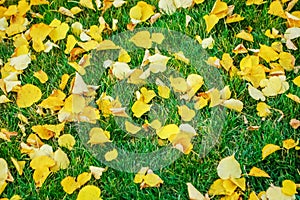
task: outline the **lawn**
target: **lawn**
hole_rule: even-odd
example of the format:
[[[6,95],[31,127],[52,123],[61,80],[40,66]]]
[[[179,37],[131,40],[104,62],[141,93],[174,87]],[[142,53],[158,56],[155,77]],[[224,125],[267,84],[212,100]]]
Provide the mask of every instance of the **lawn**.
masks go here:
[[[290,40],[296,47],[300,48],[300,5],[297,1],[266,1],[261,4],[246,5],[246,1],[223,0],[227,3],[225,11],[213,14],[216,2],[208,0],[185,8],[178,8],[171,14],[166,14],[157,1],[145,0],[153,14],[132,27],[133,10],[137,7],[139,1],[128,1],[121,6],[111,5],[104,10],[112,1],[106,1],[97,9],[97,1],[92,1],[93,10],[76,1],[56,0],[52,1],[40,0],[23,1],[24,6],[13,7],[21,2],[13,0],[0,1],[0,65],[1,69],[0,90],[0,166],[0,199],[19,199],[13,195],[18,195],[23,199],[75,199],[86,185],[93,185],[101,189],[101,199],[193,199],[188,191],[187,183],[191,183],[201,193],[215,199],[253,199],[253,190],[262,199],[300,199],[300,195],[294,193],[293,187],[300,188],[300,158],[298,142],[300,135],[300,85],[299,81],[300,53],[286,43],[288,30],[294,30],[295,37]],[[150,69],[152,61],[146,57],[145,67],[140,65],[145,61],[145,44],[150,41],[153,45],[149,50],[150,55],[162,54],[165,58],[155,64],[160,73],[149,72],[150,78],[143,84],[128,84],[128,79],[137,81],[139,75],[133,78],[133,69]],[[95,48],[105,40],[111,40],[126,50],[130,58],[120,58],[118,50],[108,47],[103,51]],[[143,179],[150,174],[142,175],[143,181],[137,181],[136,175],[142,167],[149,167],[158,176],[153,186]],[[87,181],[78,185],[67,182],[68,187],[75,187],[74,191],[67,193],[62,181],[67,177],[76,177],[86,171]],[[291,24],[291,18],[270,13],[270,7],[274,2],[293,15],[295,22]],[[19,18],[27,17],[28,23],[22,30],[8,34],[9,27]],[[213,191],[213,185],[217,179],[228,182],[235,187],[224,195],[220,188]],[[63,97],[45,108],[40,104],[59,88]],[[53,25],[54,18],[70,27],[65,34],[63,29],[55,33],[64,37],[57,39],[51,32],[61,25]],[[164,98],[159,92],[157,78],[164,82],[170,91],[170,96]],[[180,98],[193,88],[185,82],[192,75],[196,76],[190,101]],[[69,10],[77,6],[82,10],[72,17],[58,11],[61,6]],[[231,5],[235,6],[232,14],[238,14],[244,18],[232,23],[225,23],[230,14]],[[184,134],[179,124],[190,124],[198,135]],[[90,165],[105,170],[99,179],[94,176],[90,177]],[[76,30],[70,26],[78,21],[86,31],[85,35],[76,34]],[[249,173],[254,166],[267,173],[270,177],[263,177]],[[218,22],[209,30],[204,16],[213,16]],[[12,160],[12,156],[18,161],[25,161],[21,176]],[[92,127],[99,127],[94,145],[89,132]],[[35,76],[41,69],[49,78],[45,83]],[[201,99],[209,104],[200,109],[195,109],[193,105]],[[48,40],[57,46],[46,52],[42,48]],[[246,53],[236,53],[232,51],[240,44],[245,45]],[[23,58],[16,59],[17,64],[12,64],[13,58],[21,56],[28,53],[30,60],[27,64]],[[37,125],[56,125],[63,125],[62,129],[51,130]],[[161,33],[164,37],[163,44],[154,39],[153,33]],[[227,52],[233,63],[226,69],[224,56]],[[191,109],[181,114],[177,111],[184,103]],[[262,155],[267,144],[275,145],[266,156]],[[243,30],[254,39],[236,37]],[[21,17],[17,14],[25,8],[25,2],[32,4]],[[269,37],[265,33],[273,28],[280,32]],[[64,88],[61,83],[64,74],[70,75]],[[184,83],[171,80],[170,76],[183,77]],[[67,51],[71,39],[70,34],[78,41]],[[89,59],[86,66],[78,64],[86,55]],[[154,23],[150,18],[155,13],[162,14]],[[245,181],[245,188],[232,182],[235,180]],[[214,41],[204,48],[204,44],[211,35]],[[108,59],[112,61],[107,70],[102,66]],[[81,77],[89,85],[99,86],[94,89],[80,82]],[[125,127],[126,122],[135,123],[134,128]],[[249,89],[253,85],[257,95],[250,94]],[[224,166],[220,161],[229,158],[229,164]],[[131,39],[140,32],[144,32],[141,38]],[[57,150],[61,153],[60,161],[55,157]],[[145,31],[152,34],[152,40],[145,36]],[[282,184],[287,180],[293,181],[287,187]],[[90,50],[83,44],[92,41]],[[16,78],[7,79],[9,74],[16,74]],[[82,104],[90,111],[84,114]],[[151,104],[150,112],[142,111]],[[91,122],[95,118],[95,124],[83,121],[88,118]],[[70,138],[75,139],[75,144],[70,146]],[[137,128],[142,134],[131,133]],[[204,81],[203,85],[198,81],[201,75]],[[258,106],[270,106],[258,111]],[[68,141],[60,142],[65,134]],[[292,194],[286,193],[285,188],[292,190]],[[38,44],[42,34],[46,37]],[[191,120],[185,119],[190,117],[191,113],[195,113]],[[143,105],[134,109],[137,102]],[[295,122],[294,128],[290,123],[293,118]],[[235,177],[237,168],[242,171]],[[36,25],[42,23],[46,25],[41,28]],[[178,56],[180,50],[186,57]],[[155,97],[149,97],[151,92],[155,92]],[[126,112],[129,117],[119,117]],[[97,29],[93,35],[91,26]],[[290,11],[291,2],[296,3]],[[117,28],[112,26],[117,19]],[[288,94],[296,95],[293,100]],[[34,27],[38,34],[32,34]],[[181,89],[186,83],[188,89]],[[9,84],[14,86],[8,92]],[[266,198],[263,191],[269,191]],[[169,124],[173,125],[171,129],[166,128]],[[156,120],[160,125],[151,123]],[[187,16],[191,19],[187,25]],[[167,70],[162,70],[163,66],[167,66]],[[103,98],[104,94],[112,98]],[[278,189],[274,196],[274,187]],[[117,149],[117,156],[112,149]],[[99,17],[107,23],[100,22]],[[148,88],[144,93],[142,87]],[[8,13],[5,8],[12,9]],[[259,65],[254,62],[259,59]],[[73,115],[76,109],[80,111]]]

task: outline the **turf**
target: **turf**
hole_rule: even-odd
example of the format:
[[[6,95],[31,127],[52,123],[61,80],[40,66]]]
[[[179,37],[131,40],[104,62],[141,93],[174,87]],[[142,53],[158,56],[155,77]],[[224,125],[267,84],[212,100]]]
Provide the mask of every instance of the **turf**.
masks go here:
[[[186,183],[190,182],[203,193],[207,192],[211,184],[218,178],[216,170],[218,163],[222,158],[234,154],[242,167],[243,174],[247,173],[253,165],[263,169],[271,175],[271,179],[247,177],[247,183],[246,197],[252,190],[259,192],[267,189],[271,183],[275,185],[281,185],[281,180],[290,179],[300,183],[300,175],[299,171],[300,161],[299,151],[291,150],[282,150],[270,156],[265,160],[261,161],[261,150],[266,143],[281,145],[283,140],[288,138],[299,139],[300,132],[291,128],[288,121],[293,118],[300,118],[300,106],[283,95],[267,99],[267,104],[274,108],[281,110],[285,115],[281,121],[277,121],[282,115],[274,110],[273,114],[264,121],[256,114],[256,103],[248,94],[246,82],[237,77],[230,78],[226,72],[220,69],[225,86],[229,85],[234,97],[244,102],[244,109],[242,113],[226,110],[226,118],[217,145],[203,158],[199,158],[197,150],[201,147],[196,145],[194,152],[188,155],[183,155],[172,164],[155,172],[164,180],[164,184],[158,188],[149,188],[141,190],[138,185],[133,182],[134,174],[120,171],[110,168],[103,175],[99,181],[92,179],[90,183],[100,187],[102,199],[188,199]],[[19,136],[12,138],[11,142],[0,141],[0,157],[5,158],[8,162],[10,170],[14,168],[10,157],[27,161],[23,176],[19,176],[15,170],[11,170],[15,181],[9,184],[1,197],[10,197],[18,193],[23,199],[76,199],[78,191],[71,195],[67,195],[60,184],[61,180],[67,176],[76,176],[81,173],[89,170],[90,165],[106,167],[88,151],[78,135],[75,125],[71,123],[67,125],[64,132],[72,134],[76,139],[76,144],[72,152],[65,149],[71,161],[69,168],[50,175],[40,189],[36,189],[32,175],[33,171],[29,166],[29,159],[26,155],[19,153],[20,141],[26,141],[26,136],[22,135],[17,125],[19,121],[15,114],[21,113],[29,119],[26,131],[27,135],[31,133],[30,127],[34,125],[58,123],[57,119],[50,114],[43,117],[37,115],[34,108],[20,109],[13,103],[0,105],[0,127],[19,132]],[[222,21],[218,23],[211,33],[207,34],[205,30],[205,23],[202,17],[212,9],[214,1],[207,1],[190,9],[181,9],[171,16],[164,15],[152,25],[145,23],[139,24],[136,28],[147,27],[164,28],[180,32],[192,38],[199,34],[202,39],[212,35],[215,40],[214,48],[207,51],[207,55],[221,58],[223,53],[230,51],[242,41],[234,37],[237,33],[251,25],[253,29],[254,43],[244,42],[246,48],[259,48],[259,44],[270,45],[274,40],[269,39],[263,34],[266,30],[274,27],[281,32],[285,32],[286,26],[284,19],[267,14],[269,2],[259,6],[246,6],[244,1],[224,1],[235,6],[234,12],[242,15],[246,19],[240,23],[226,24]],[[44,99],[59,85],[61,76],[66,72],[74,76],[75,70],[67,65],[68,59],[59,49],[55,49],[48,53],[39,53],[28,69],[20,77],[22,84],[31,83],[38,86],[42,90]],[[112,138],[116,144],[128,150],[136,150],[140,152],[148,152],[157,148],[155,139],[150,137],[141,139],[137,138],[132,139],[115,124],[114,119],[100,121],[102,126],[112,132]],[[48,5],[37,6],[34,11],[43,14],[43,19],[32,18],[31,24],[42,22],[48,24],[55,18],[65,21],[66,17],[55,11],[61,6],[68,8],[78,6],[76,2],[54,0]],[[119,8],[110,8],[103,16],[108,24],[112,24],[112,18],[119,20],[118,29],[113,35],[126,31],[126,24],[130,22],[129,11],[138,1],[134,0]],[[84,29],[96,24],[102,12],[85,10],[74,19],[69,19],[69,24],[78,21],[84,25]],[[169,111],[167,122],[179,122],[176,112],[176,97],[161,102],[165,109]],[[13,52],[12,41],[6,40],[0,44],[0,57],[5,63]],[[32,76],[34,72],[40,69],[44,70],[50,78],[47,84],[42,84]],[[103,77],[99,93],[107,90],[110,91],[112,82],[107,77]],[[181,73],[186,75],[195,69],[188,69],[181,63],[172,63]],[[205,118],[209,115],[210,109],[201,112],[199,126],[205,123]],[[290,84],[289,92],[300,96],[300,88]],[[247,125],[257,125],[261,128],[255,131],[247,131]],[[187,29],[185,25],[185,18],[187,14],[193,18]],[[296,65],[299,65],[300,55],[299,51],[292,52],[296,59]],[[289,81],[297,76],[292,72],[287,72],[286,75]],[[131,62],[140,63],[142,59],[142,53]],[[58,145],[54,139],[47,142],[56,149]],[[238,55],[233,57],[236,65],[242,57]],[[10,93],[8,97],[14,101],[17,95]],[[103,38],[110,38],[111,33],[105,33]],[[157,6],[157,1],[146,1],[151,4]],[[244,116],[248,118],[249,124],[244,124]],[[63,50],[65,45],[62,40],[59,44]],[[300,10],[299,2],[293,10]],[[15,1],[7,1],[5,5],[13,4]],[[300,46],[299,38],[295,45]]]

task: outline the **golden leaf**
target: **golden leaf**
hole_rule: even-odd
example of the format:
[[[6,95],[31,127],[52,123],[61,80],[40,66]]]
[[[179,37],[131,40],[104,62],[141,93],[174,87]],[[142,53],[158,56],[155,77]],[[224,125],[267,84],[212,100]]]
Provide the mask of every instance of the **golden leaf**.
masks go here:
[[[165,126],[164,126],[157,130],[157,132],[156,132],[159,137],[159,138],[164,139],[170,138],[173,135],[175,135],[179,133],[180,131],[179,127],[175,124],[169,124]]]
[[[74,137],[70,134],[64,134],[58,138],[58,143],[60,147],[64,147],[68,149],[68,150],[72,150],[74,145],[75,145],[76,141]]]
[[[263,160],[268,156],[276,151],[280,150],[280,147],[277,145],[271,144],[267,144],[267,146],[266,144],[262,150],[262,160]]]
[[[218,23],[219,19],[215,14],[209,14],[211,15],[206,15],[203,17],[206,23],[206,30],[208,34],[217,23]]]
[[[39,80],[42,84],[46,82],[47,82],[48,78],[48,76],[43,70],[39,70],[41,71],[38,71],[34,73],[34,77],[38,78]]]
[[[23,86],[22,86],[18,92],[17,96],[17,100],[16,102],[18,106],[18,107],[23,108],[29,107],[40,100],[42,95],[41,91],[38,87],[31,84],[27,84]]]
[[[248,33],[243,30],[234,37],[236,37],[247,41],[254,42],[253,37],[251,33]]]
[[[284,180],[282,183],[282,187],[283,185],[282,190],[281,188],[283,194],[290,196],[292,196],[297,193],[297,187],[295,183],[293,181],[289,180]]]
[[[294,139],[286,139],[288,140],[284,140],[283,143],[283,147],[289,150],[290,149],[294,148],[299,144],[299,140],[295,141]]]
[[[114,160],[118,157],[118,153],[117,149],[113,149],[113,150],[106,152],[104,156],[106,161],[110,162],[110,161]]]
[[[263,177],[270,178],[269,174],[262,170],[256,167],[252,167],[248,175],[250,176],[259,177]]]
[[[88,185],[84,187],[79,191],[77,198],[77,200],[98,200],[102,199],[100,198],[101,190],[97,187],[92,185]]]

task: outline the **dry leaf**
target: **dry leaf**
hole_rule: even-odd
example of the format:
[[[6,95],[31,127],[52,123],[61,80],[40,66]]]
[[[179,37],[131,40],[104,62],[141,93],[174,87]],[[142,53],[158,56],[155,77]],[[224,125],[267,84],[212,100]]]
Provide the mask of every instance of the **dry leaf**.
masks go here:
[[[27,84],[23,86],[22,86],[18,92],[17,96],[17,100],[16,102],[18,106],[18,107],[23,108],[29,107],[40,100],[42,95],[41,91],[38,87],[31,84]]]
[[[264,171],[256,167],[252,167],[249,173],[247,174],[250,176],[259,177],[263,177],[270,178],[269,174],[268,174]]]
[[[262,160],[263,160],[268,156],[276,151],[280,150],[280,147],[277,145],[271,144],[267,144],[267,146],[266,144],[262,150]]]
[[[242,171],[241,170],[240,165],[236,160],[234,157],[234,155],[227,157],[223,159],[219,162],[219,164],[217,168],[218,175],[221,179],[226,180],[224,179],[235,178],[240,178],[241,176]]]

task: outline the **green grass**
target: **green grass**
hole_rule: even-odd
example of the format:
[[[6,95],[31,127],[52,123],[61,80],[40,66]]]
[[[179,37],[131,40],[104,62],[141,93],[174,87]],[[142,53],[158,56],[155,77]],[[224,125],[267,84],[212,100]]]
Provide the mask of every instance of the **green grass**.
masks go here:
[[[283,95],[267,99],[266,103],[272,107],[283,111],[286,116],[278,123],[281,114],[272,109],[272,115],[264,121],[256,114],[256,102],[248,94],[246,82],[236,77],[232,78],[220,68],[224,84],[229,86],[232,92],[232,97],[241,100],[244,104],[244,109],[242,113],[226,110],[226,119],[217,145],[203,158],[196,156],[200,146],[197,142],[194,149],[195,153],[184,155],[170,165],[154,172],[163,179],[164,183],[160,188],[148,188],[140,190],[139,185],[133,182],[134,174],[120,171],[109,168],[98,181],[93,179],[88,183],[101,187],[101,198],[107,199],[188,199],[186,183],[190,182],[203,194],[207,192],[211,184],[218,178],[216,170],[218,163],[222,158],[234,154],[245,174],[254,166],[264,169],[271,177],[271,179],[247,177],[247,183],[246,197],[252,190],[259,192],[267,189],[271,183],[280,186],[283,180],[290,179],[298,183],[300,182],[300,153],[294,150],[281,150],[261,161],[261,149],[268,143],[276,144],[281,146],[284,139],[292,138],[296,140],[300,138],[300,132],[291,128],[288,121],[293,118],[300,118],[300,106]],[[36,113],[36,105],[26,109],[19,109],[15,103],[0,104],[0,127],[12,131],[16,131],[20,134],[10,142],[0,141],[0,157],[6,159],[15,181],[9,184],[1,196],[9,198],[15,194],[19,194],[23,199],[76,199],[78,191],[71,195],[67,195],[60,184],[61,180],[67,176],[74,176],[87,171],[90,165],[106,167],[88,151],[78,135],[75,125],[71,123],[67,124],[64,133],[71,133],[76,139],[76,145],[72,151],[62,148],[68,155],[71,163],[69,168],[50,175],[41,188],[36,189],[32,176],[33,170],[29,167],[30,159],[24,154],[20,153],[20,141],[26,141],[27,137],[23,136],[18,126],[19,121],[15,114],[20,113],[29,118],[29,124],[25,126],[27,135],[31,133],[31,126],[39,124],[53,124],[58,123],[57,118],[49,113],[42,117]],[[149,27],[164,28],[180,32],[194,38],[195,34],[204,38],[211,36],[215,39],[214,49],[207,50],[208,55],[221,58],[223,53],[227,52],[233,56],[235,65],[238,66],[239,62],[243,56],[234,56],[231,50],[242,41],[247,48],[259,48],[259,44],[269,45],[276,40],[269,39],[264,34],[266,29],[277,28],[282,34],[286,29],[286,20],[267,14],[270,1],[260,6],[245,6],[244,1],[227,0],[228,5],[235,5],[234,13],[238,13],[245,17],[245,21],[226,25],[222,19],[208,35],[205,30],[205,23],[202,17],[212,9],[214,1],[207,1],[190,9],[181,9],[171,16],[164,15],[152,25],[145,23],[139,24],[136,28]],[[66,73],[74,76],[75,70],[67,64],[69,58],[61,52],[65,47],[65,40],[58,42],[61,49],[54,49],[49,53],[31,53],[37,57],[19,78],[23,84],[30,83],[36,85],[43,91],[43,100],[59,85],[61,76]],[[86,9],[74,19],[67,18],[55,11],[61,6],[70,8],[78,4],[60,0],[56,0],[48,5],[36,6],[32,11],[42,13],[45,19],[29,18],[33,24],[42,22],[48,24],[55,18],[64,21],[68,20],[69,25],[78,20],[86,29],[93,25],[97,25],[101,12]],[[133,139],[118,127],[112,118],[108,120],[101,118],[101,127],[110,131],[114,142],[119,146],[130,151],[147,152],[157,149],[155,137]],[[117,34],[126,30],[126,24],[130,22],[129,11],[138,1],[134,0],[117,9],[112,7],[103,16],[107,23],[111,25],[112,18],[119,19],[118,31],[112,34]],[[176,105],[176,98],[160,101],[170,113],[166,122],[179,122]],[[11,40],[4,40],[0,45],[0,57],[5,63],[14,51]],[[246,29],[250,24],[253,29],[254,43],[244,41],[234,37],[239,31]],[[18,175],[11,161],[10,156],[20,160],[27,160],[23,176]],[[171,60],[170,64],[175,67],[185,76],[198,70],[194,68],[188,68],[180,62]],[[111,85],[115,82],[104,76],[98,94],[105,91],[109,94],[114,90]],[[290,83],[297,75],[292,72],[287,72],[286,76],[290,84],[289,92],[300,96],[300,88]],[[49,81],[42,85],[33,75],[34,71],[43,70],[49,75]],[[138,65],[144,56],[142,52],[129,52],[133,59],[132,65]],[[201,113],[202,120],[199,120],[199,126],[205,126],[205,118],[209,116],[211,109],[204,109]],[[51,145],[55,151],[58,147],[57,139],[51,139],[44,142]],[[296,57],[296,66],[299,65],[300,51],[290,51]],[[185,28],[185,18],[187,14],[193,18],[189,26]],[[258,125],[260,129],[256,131],[245,130],[249,125]],[[15,102],[16,98],[15,93],[9,93],[8,97]],[[157,1],[146,1],[157,7]],[[110,38],[110,33],[104,33],[103,38]],[[244,124],[243,116],[248,119],[249,124]],[[299,2],[293,10],[300,10]],[[300,47],[299,39],[294,42]],[[5,5],[16,3],[8,1]],[[69,88],[64,90],[67,94]],[[199,137],[204,136],[200,132]]]

